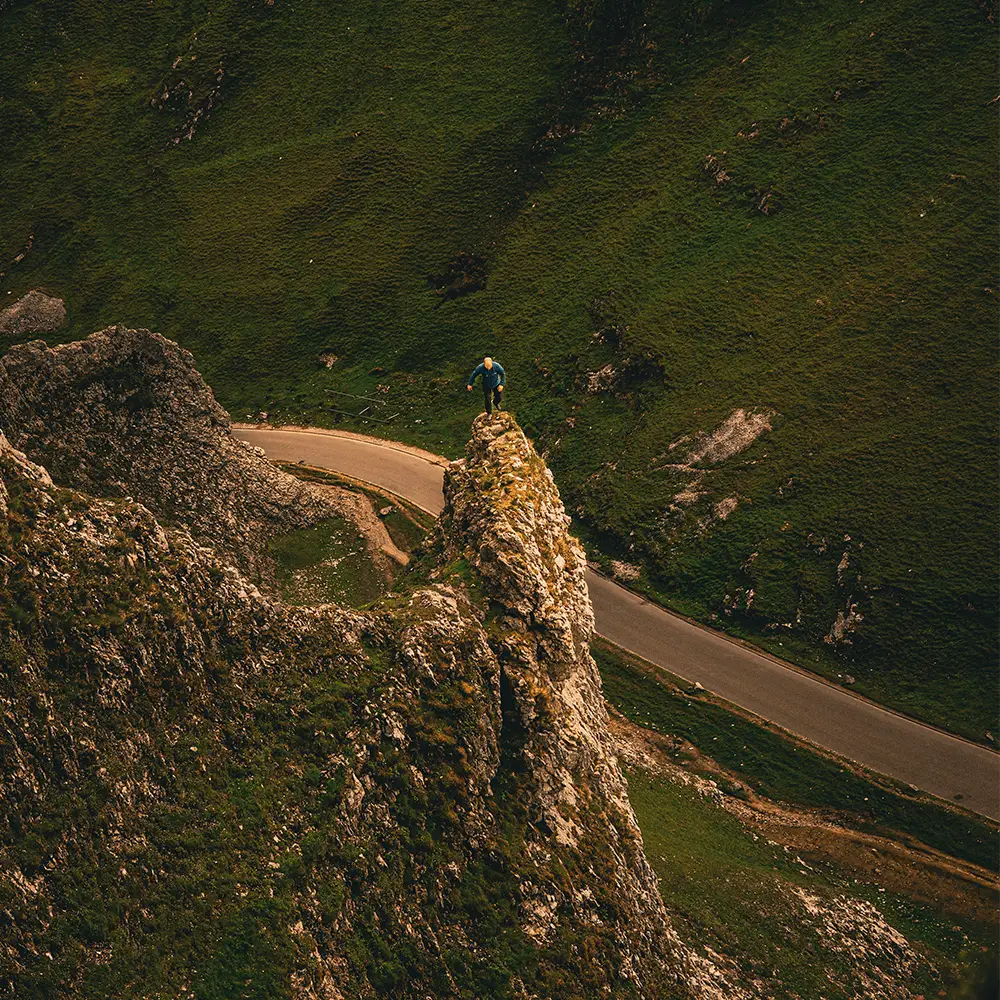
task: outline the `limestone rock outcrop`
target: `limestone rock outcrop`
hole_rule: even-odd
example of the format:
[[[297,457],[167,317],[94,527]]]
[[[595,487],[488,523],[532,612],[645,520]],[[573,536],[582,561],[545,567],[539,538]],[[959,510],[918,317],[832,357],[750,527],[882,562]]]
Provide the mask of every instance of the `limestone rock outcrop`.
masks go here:
[[[733,956],[682,941],[658,892],[618,763],[590,644],[594,628],[583,557],[550,472],[510,414],[475,420],[465,459],[446,471],[446,507],[423,551],[380,604],[365,610],[283,604],[249,573],[274,528],[305,524],[348,500],[293,480],[231,437],[228,418],[179,346],[147,332],[114,328],[66,347],[24,344],[0,360],[0,960],[0,996],[240,996],[313,1000],[464,998],[516,1000],[738,1000],[769,995],[766,982],[741,974]],[[871,906],[798,894],[803,919],[838,954],[868,936],[878,943],[849,972],[869,996],[898,997],[916,954]]]
[[[290,509],[323,507],[312,492],[279,474],[228,434],[228,419],[179,347],[152,334],[114,329],[67,347],[21,346],[0,364],[0,529],[0,809],[6,834],[0,842],[0,992],[153,995],[183,987],[197,995],[241,983],[272,997],[664,997],[697,995],[701,972],[669,926],[609,741],[598,676],[586,647],[593,625],[579,545],[571,538],[553,480],[513,421],[475,427],[468,463],[448,475],[448,506],[432,558],[440,582],[415,581],[371,611],[288,606],[258,589],[230,556],[235,543],[253,543]],[[474,563],[470,579],[444,572],[460,552]]]
[[[307,526],[329,516],[349,517],[369,539],[369,550],[377,561],[390,541],[366,499],[355,492],[305,483],[276,469],[257,449],[233,437],[230,419],[196,369],[192,354],[157,334],[118,326],[95,333],[83,341],[51,347],[39,340],[15,346],[0,361],[0,425],[13,444],[45,466],[60,483],[105,496],[132,497],[164,521],[188,528],[196,539],[210,543],[251,574],[267,576],[266,540],[275,533]]]
[[[607,873],[617,904],[626,916],[620,930],[635,937],[626,947],[638,968],[659,954],[666,937],[665,914],[612,746],[599,674],[588,647],[594,630],[594,616],[585,581],[586,559],[581,545],[568,532],[569,523],[551,473],[509,413],[500,413],[492,422],[483,414],[476,419],[466,459],[452,465],[445,476],[446,506],[438,527],[450,558],[466,558],[481,577],[486,595],[497,611],[491,639],[510,698],[507,725],[522,735],[521,757],[532,764],[535,781],[530,849],[544,851],[549,841],[574,849],[606,839],[607,856],[616,859]],[[525,899],[525,906],[533,915],[533,935],[543,939],[553,934],[558,923],[556,910],[567,906],[585,920],[597,915],[600,891],[583,881],[556,906],[539,906],[537,900]]]
[[[36,289],[30,291],[9,306],[0,311],[0,336],[17,337],[34,334],[55,332],[66,325],[66,308],[63,300],[46,294],[40,290]]]

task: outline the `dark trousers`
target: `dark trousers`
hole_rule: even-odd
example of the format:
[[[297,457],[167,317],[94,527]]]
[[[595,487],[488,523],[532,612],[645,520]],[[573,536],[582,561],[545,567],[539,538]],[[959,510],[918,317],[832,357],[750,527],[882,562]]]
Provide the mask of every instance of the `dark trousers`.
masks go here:
[[[502,409],[502,395],[499,385],[491,390],[484,382],[483,387],[485,412],[491,415],[494,405],[498,410]]]

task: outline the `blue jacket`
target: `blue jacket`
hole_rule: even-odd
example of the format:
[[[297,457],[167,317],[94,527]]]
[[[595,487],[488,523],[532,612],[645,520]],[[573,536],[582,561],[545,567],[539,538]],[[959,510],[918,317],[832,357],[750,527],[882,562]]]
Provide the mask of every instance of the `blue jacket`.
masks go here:
[[[468,385],[472,386],[478,376],[482,376],[484,388],[492,389],[499,385],[505,386],[505,372],[502,366],[494,360],[491,369],[487,370],[484,364],[480,363],[473,371],[468,380]]]

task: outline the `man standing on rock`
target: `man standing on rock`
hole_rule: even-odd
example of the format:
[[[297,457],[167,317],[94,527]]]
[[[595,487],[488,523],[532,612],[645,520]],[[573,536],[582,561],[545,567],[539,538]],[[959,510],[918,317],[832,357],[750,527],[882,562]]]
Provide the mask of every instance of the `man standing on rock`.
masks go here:
[[[467,391],[471,391],[477,377],[482,375],[482,383],[485,412],[491,416],[494,404],[500,411],[502,399],[501,395],[505,385],[505,373],[502,366],[489,357],[485,357],[482,363],[474,369],[468,380]]]

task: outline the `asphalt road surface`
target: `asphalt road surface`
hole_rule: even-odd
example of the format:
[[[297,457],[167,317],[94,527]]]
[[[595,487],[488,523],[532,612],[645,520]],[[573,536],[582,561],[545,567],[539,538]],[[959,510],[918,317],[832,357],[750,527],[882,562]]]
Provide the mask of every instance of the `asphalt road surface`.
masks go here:
[[[698,682],[709,691],[797,735],[871,769],[995,819],[1000,819],[1000,754],[896,714],[796,668],[665,611],[594,572],[587,573],[599,634],[691,683]],[[306,429],[235,428],[234,435],[262,448],[271,459],[314,465],[383,487],[436,514],[442,509],[443,461],[405,447],[349,434]]]

